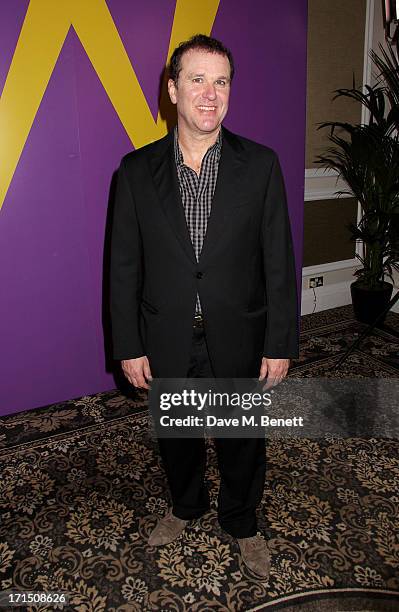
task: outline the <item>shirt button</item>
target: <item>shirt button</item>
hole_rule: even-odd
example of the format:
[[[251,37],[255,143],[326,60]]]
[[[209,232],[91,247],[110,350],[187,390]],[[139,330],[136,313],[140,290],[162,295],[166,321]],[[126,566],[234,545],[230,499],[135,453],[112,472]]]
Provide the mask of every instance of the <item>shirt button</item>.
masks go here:
[[[197,272],[197,276],[196,274],[197,279],[202,279],[203,275],[203,273],[201,272]]]

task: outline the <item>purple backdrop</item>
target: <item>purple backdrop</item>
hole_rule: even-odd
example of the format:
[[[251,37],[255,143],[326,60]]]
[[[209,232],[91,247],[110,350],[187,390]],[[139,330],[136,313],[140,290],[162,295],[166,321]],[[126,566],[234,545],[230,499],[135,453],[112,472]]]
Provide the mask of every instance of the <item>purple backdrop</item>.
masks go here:
[[[102,320],[102,276],[105,226],[111,178],[122,156],[133,147],[76,35],[71,28],[30,133],[0,215],[0,279],[2,294],[0,305],[0,414],[7,414],[113,388],[115,379],[106,371]],[[212,33],[233,50],[237,69],[226,128],[273,147],[279,154],[286,180],[297,261],[299,281],[301,268],[304,168],[306,70],[306,28],[307,0],[251,0],[243,6],[241,0],[221,0]],[[174,0],[107,0],[109,7],[154,116],[157,112],[158,79],[167,52],[175,5]],[[0,87],[2,91],[29,1],[2,0],[0,4]]]

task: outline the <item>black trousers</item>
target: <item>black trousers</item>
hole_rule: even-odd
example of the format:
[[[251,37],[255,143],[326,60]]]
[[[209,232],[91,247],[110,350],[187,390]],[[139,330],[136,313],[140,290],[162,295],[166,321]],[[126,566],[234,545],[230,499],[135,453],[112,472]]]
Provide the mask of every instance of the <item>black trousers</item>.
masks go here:
[[[257,531],[256,509],[262,498],[265,479],[265,438],[244,439],[226,438],[214,438],[221,481],[218,499],[218,517],[221,527],[235,538],[243,538],[255,535]],[[206,464],[206,453],[205,440],[201,438],[185,438],[175,439],[159,438],[158,443],[172,498],[174,515],[185,520],[198,518],[209,510],[210,506],[208,491],[204,480]],[[202,328],[194,328],[189,370],[186,377],[195,378],[214,378],[206,344],[206,338]]]

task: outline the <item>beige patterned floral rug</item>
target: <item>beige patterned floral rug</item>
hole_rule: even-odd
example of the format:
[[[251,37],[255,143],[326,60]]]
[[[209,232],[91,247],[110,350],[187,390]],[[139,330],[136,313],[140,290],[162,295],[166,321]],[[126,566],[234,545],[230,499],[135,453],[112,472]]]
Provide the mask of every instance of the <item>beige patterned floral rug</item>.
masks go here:
[[[259,515],[259,530],[268,541],[272,556],[271,575],[267,581],[257,580],[241,563],[236,542],[219,528],[215,512],[219,477],[213,444],[209,439],[207,477],[213,509],[198,521],[192,522],[178,540],[165,547],[151,548],[145,543],[149,533],[168,506],[168,493],[156,443],[148,433],[148,415],[144,393],[129,399],[115,390],[5,417],[0,422],[0,587],[4,591],[70,592],[68,610],[87,612],[115,611],[232,612],[278,609],[290,611],[399,610],[399,443],[397,439],[327,436],[317,439],[298,438],[270,439],[267,445],[267,480]],[[302,318],[302,356],[294,365],[292,376],[330,376],[333,363],[364,327],[354,321],[349,306]],[[353,354],[340,372],[341,377],[399,377],[399,340],[385,331],[378,331]],[[54,604],[19,608],[26,610],[53,610],[62,608]],[[399,330],[399,316],[390,314],[387,323]]]

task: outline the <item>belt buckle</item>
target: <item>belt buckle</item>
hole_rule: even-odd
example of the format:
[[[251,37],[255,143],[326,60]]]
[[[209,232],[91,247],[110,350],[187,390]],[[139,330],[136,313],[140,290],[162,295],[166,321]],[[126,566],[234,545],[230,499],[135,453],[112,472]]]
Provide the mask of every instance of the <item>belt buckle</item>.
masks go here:
[[[194,317],[194,327],[197,328],[202,328],[203,326],[203,318],[201,314],[196,314]]]

